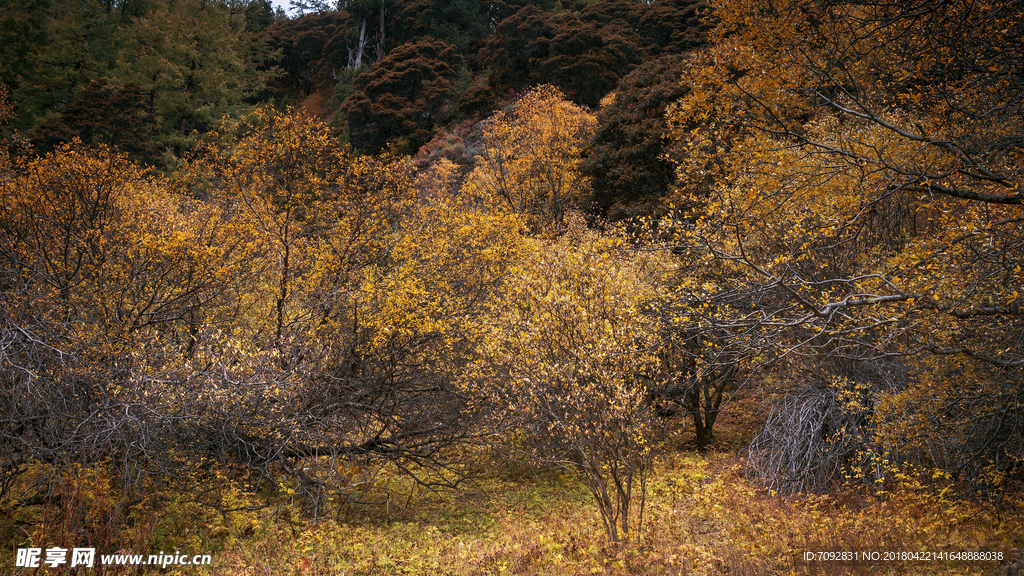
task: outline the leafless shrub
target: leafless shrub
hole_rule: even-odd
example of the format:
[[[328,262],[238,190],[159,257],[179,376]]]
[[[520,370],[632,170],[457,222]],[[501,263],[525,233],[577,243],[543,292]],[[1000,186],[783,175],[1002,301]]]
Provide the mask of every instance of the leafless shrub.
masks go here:
[[[878,394],[899,386],[904,377],[899,366],[879,361],[858,361],[832,367],[830,372],[818,372],[810,375],[808,382],[782,394],[771,406],[765,427],[748,448],[747,474],[759,480],[767,488],[776,493],[787,495],[803,492],[822,493],[832,487],[850,467],[864,457],[871,441],[869,417]]]

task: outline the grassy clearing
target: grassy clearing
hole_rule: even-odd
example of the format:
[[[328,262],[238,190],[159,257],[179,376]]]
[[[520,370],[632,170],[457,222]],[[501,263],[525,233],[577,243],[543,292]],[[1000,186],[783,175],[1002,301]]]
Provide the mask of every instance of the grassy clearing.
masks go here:
[[[820,573],[1003,574],[1007,563],[920,563],[880,562],[872,566],[799,566],[793,558],[806,549],[927,551],[1006,550],[1021,546],[1020,515],[1007,516],[959,505],[947,506],[925,492],[908,487],[879,500],[852,493],[837,496],[779,499],[760,492],[741,477],[741,462],[733,455],[672,454],[661,459],[652,481],[642,538],[624,544],[608,545],[593,503],[571,476],[551,471],[523,477],[495,474],[481,480],[479,488],[453,498],[424,493],[414,496],[405,509],[389,515],[368,516],[347,522],[329,520],[312,527],[297,521],[259,522],[251,535],[236,534],[234,542],[216,554],[209,574],[389,575],[408,574],[691,574],[695,575]]]

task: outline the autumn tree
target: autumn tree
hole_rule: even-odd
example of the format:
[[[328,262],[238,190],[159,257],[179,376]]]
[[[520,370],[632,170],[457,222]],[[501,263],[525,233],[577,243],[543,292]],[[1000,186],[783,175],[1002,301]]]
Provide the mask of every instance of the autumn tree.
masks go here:
[[[243,314],[234,325],[237,335],[226,349],[237,350],[231,381],[219,384],[229,408],[209,417],[208,434],[225,439],[222,449],[256,473],[271,474],[278,465],[298,481],[315,515],[329,496],[356,497],[357,480],[338,467],[357,465],[368,474],[382,466],[398,466],[426,484],[453,485],[452,446],[474,440],[481,432],[471,408],[478,401],[457,385],[458,363],[472,342],[482,307],[500,287],[508,259],[515,257],[519,223],[496,212],[481,211],[455,189],[455,167],[440,165],[417,179],[404,162],[390,158],[353,157],[332,139],[330,129],[315,117],[262,110],[240,141],[215,142],[195,161],[186,182],[219,203],[242,210],[251,227],[250,241],[265,266],[263,276],[241,295]],[[219,366],[224,343],[210,335],[203,353]],[[248,384],[256,378],[265,384],[255,388]]]
[[[682,145],[680,177],[710,179],[715,187],[700,209],[662,221],[659,231],[676,230],[675,250],[693,265],[680,287],[693,310],[715,310],[700,317],[705,330],[728,335],[746,346],[751,360],[804,358],[832,374],[824,379],[868,386],[870,401],[850,406],[866,406],[872,426],[863,449],[892,461],[904,460],[963,472],[976,480],[1004,475],[1024,452],[1024,439],[1010,422],[1019,419],[1021,285],[1020,174],[1021,14],[1017,3],[948,4],[928,1],[908,4],[742,0],[716,3],[714,46],[693,56],[686,74],[693,90],[668,112],[674,133]],[[895,387],[857,381],[853,374],[878,372],[864,367],[893,362],[909,376]]]
[[[473,386],[496,404],[496,429],[509,431],[511,443],[528,446],[530,458],[537,463],[567,467],[582,481],[596,502],[610,540],[630,539],[642,522],[647,476],[651,465],[655,439],[656,418],[648,400],[649,387],[660,385],[659,361],[656,355],[656,321],[644,311],[646,302],[654,296],[654,266],[629,250],[622,237],[604,236],[589,230],[578,216],[568,226],[567,233],[554,242],[532,240],[502,298],[494,302],[478,360],[471,371]]]
[[[328,191],[342,169],[344,158],[342,149],[315,119],[303,114],[286,117],[266,109],[257,110],[246,136],[232,148],[216,143],[205,147],[203,161],[195,163],[187,178],[196,180],[196,184],[225,202],[238,203],[247,211],[266,259],[274,263],[269,281],[273,289],[267,303],[271,305],[266,333],[269,338],[265,345],[277,350],[284,365],[289,363],[293,354],[285,348],[289,327],[298,312],[291,309],[295,284],[306,272],[311,264],[309,242],[324,232],[330,223],[324,221],[323,214],[333,203]],[[218,182],[214,188],[209,182]]]
[[[209,476],[210,461],[232,464],[236,480],[254,489],[268,480],[288,483],[318,518],[332,497],[369,501],[373,474],[388,465],[431,487],[457,485],[463,452],[451,449],[487,435],[479,420],[487,400],[469,393],[462,381],[465,363],[484,330],[485,304],[500,294],[507,270],[520,252],[520,222],[459,192],[455,166],[443,162],[416,176],[404,161],[352,156],[332,138],[330,129],[315,117],[262,110],[236,132],[207,141],[171,180],[152,176],[102,145],[65,144],[42,158],[4,156],[0,181],[0,303],[0,382],[5,419],[0,425],[0,490],[8,489],[33,461],[56,477],[77,465],[109,467],[129,497],[160,484],[191,490]]]
[[[590,112],[565,100],[561,92],[551,86],[540,86],[523,97],[509,111],[497,114],[488,120],[483,134],[484,144],[476,166],[467,183],[468,190],[497,200],[513,212],[527,217],[532,227],[539,230],[551,226],[557,230],[561,225],[563,216],[570,207],[582,205],[589,196],[589,184],[579,171],[580,152],[590,139],[596,127],[596,120]]]
[[[660,405],[675,404],[692,423],[695,449],[704,451],[714,439],[714,427],[726,401],[743,386],[753,360],[759,352],[758,347],[729,333],[715,328],[714,323],[706,318],[715,318],[729,311],[700,306],[705,303],[680,291],[676,285],[667,298],[660,299],[651,306],[657,311],[659,340],[658,350],[661,367],[666,376],[660,386],[651,388],[652,399]]]
[[[185,406],[158,392],[174,378],[160,379],[194,349],[200,326],[218,326],[234,288],[257,275],[260,264],[254,261],[231,218],[214,207],[178,199],[160,182],[103,145],[87,148],[73,141],[38,159],[17,158],[0,179],[0,256],[2,260],[0,326],[4,362],[0,382],[6,418],[0,430],[3,439],[0,460],[7,471],[23,472],[27,462],[41,462],[55,475],[73,465],[108,464],[127,492],[143,489],[154,476],[172,478],[184,469],[177,440],[193,426],[182,415]]]

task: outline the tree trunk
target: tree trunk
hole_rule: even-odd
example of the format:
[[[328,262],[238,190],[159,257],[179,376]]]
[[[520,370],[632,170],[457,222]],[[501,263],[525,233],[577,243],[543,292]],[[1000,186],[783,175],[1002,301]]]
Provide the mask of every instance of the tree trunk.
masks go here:
[[[377,49],[376,62],[380,62],[385,57],[385,21],[386,9],[382,2],[379,14],[379,32]]]
[[[359,39],[357,44],[356,53],[354,61],[350,58],[350,62],[349,69],[358,70],[362,65],[362,60],[366,41],[365,37],[366,29],[366,22],[365,18],[361,20]]]
[[[695,426],[695,446],[698,451],[705,451],[707,447],[713,439],[713,426],[703,422],[698,413],[693,413],[693,418]]]

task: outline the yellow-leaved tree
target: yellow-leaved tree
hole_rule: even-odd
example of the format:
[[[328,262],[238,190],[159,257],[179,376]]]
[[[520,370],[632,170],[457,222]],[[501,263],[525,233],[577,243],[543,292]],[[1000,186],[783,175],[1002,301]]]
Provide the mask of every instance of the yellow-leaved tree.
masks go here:
[[[501,112],[486,121],[483,147],[467,183],[470,193],[495,198],[513,212],[527,217],[529,225],[537,230],[553,227],[560,230],[566,209],[577,207],[590,196],[589,183],[580,171],[580,153],[593,136],[597,128],[596,117],[587,110],[568,101],[560,91],[550,85],[542,85],[528,92],[506,112]]]
[[[216,385],[229,393],[210,406],[210,425],[226,451],[239,456],[254,471],[271,476],[281,468],[296,481],[317,516],[330,497],[358,497],[354,491],[373,487],[366,477],[354,478],[351,470],[370,475],[385,465],[396,465],[427,485],[452,485],[457,481],[447,449],[481,434],[472,411],[477,400],[457,385],[460,361],[478,338],[476,317],[484,312],[484,304],[499,290],[510,261],[516,259],[521,222],[476,202],[454,188],[458,177],[453,165],[441,163],[417,177],[406,159],[357,157],[337,145],[325,123],[301,113],[280,113],[265,108],[236,140],[214,141],[196,158],[182,182],[221,206],[241,212],[252,229],[248,239],[265,265],[263,277],[238,296],[242,303],[226,347],[212,334],[208,347],[208,360],[220,365],[226,349],[234,351],[227,370],[233,377]]]
[[[965,477],[996,484],[1024,455],[1024,437],[1019,428],[1024,342],[1021,338],[1024,249],[1022,170],[1022,31],[1021,5],[1010,2],[943,3],[939,2],[892,3],[794,0],[721,0],[713,3],[717,23],[713,46],[691,56],[686,80],[693,90],[667,111],[673,134],[681,143],[679,200],[699,206],[689,213],[676,212],[658,227],[690,265],[679,281],[673,318],[680,330],[692,329],[731,341],[736,354],[751,359],[750,368],[790,366],[805,385],[754,446],[754,465],[778,487],[795,490],[824,488],[844,465],[864,456],[968,472]],[[714,182],[709,196],[689,197],[690,183]],[[883,483],[889,475],[881,469],[872,480]]]
[[[441,163],[417,177],[404,159],[353,157],[333,140],[326,124],[304,115],[263,110],[230,137],[213,136],[170,180],[153,176],[106,148],[69,144],[42,158],[4,155],[0,173],[0,406],[6,415],[0,426],[0,497],[37,461],[41,471],[59,476],[81,465],[112,470],[128,501],[164,485],[189,492],[209,479],[215,461],[233,466],[232,480],[257,488],[269,480],[286,487],[281,497],[300,496],[313,517],[321,516],[330,502],[352,498],[365,502],[374,472],[396,466],[423,484],[452,486],[460,480],[457,464],[465,453],[450,448],[480,438],[479,407],[487,403],[461,386],[465,360],[482,337],[486,304],[499,294],[509,265],[520,256],[522,222],[458,191],[455,166]]]
[[[620,236],[607,236],[587,229],[578,216],[567,221],[567,232],[556,241],[526,240],[527,247],[510,276],[502,297],[493,301],[476,362],[470,371],[472,389],[493,402],[494,429],[508,433],[511,444],[526,447],[533,462],[565,466],[576,474],[594,497],[610,540],[629,539],[642,521],[647,477],[651,465],[657,422],[648,398],[649,387],[660,385],[661,375],[656,350],[656,324],[644,307],[654,297],[658,267],[653,260],[636,254]]]
[[[180,443],[191,407],[173,389],[183,358],[193,353],[202,326],[223,326],[238,289],[261,274],[261,263],[243,240],[247,232],[231,214],[215,206],[173,195],[165,180],[149,175],[106,147],[87,148],[74,141],[41,158],[18,157],[5,169],[0,184],[0,341],[4,342],[0,384],[5,420],[0,429],[1,492],[34,461],[42,464],[42,473],[58,475],[73,466],[109,466],[128,496],[136,497],[149,487],[153,477],[175,478],[189,459]]]

